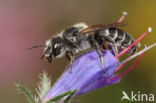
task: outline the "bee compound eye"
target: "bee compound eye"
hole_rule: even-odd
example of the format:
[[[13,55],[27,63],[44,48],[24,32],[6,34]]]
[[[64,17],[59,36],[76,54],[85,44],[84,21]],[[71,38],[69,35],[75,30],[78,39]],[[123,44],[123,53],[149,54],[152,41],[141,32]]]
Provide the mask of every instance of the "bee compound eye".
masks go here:
[[[56,48],[60,45],[58,44],[56,44],[55,43],[54,48]]]

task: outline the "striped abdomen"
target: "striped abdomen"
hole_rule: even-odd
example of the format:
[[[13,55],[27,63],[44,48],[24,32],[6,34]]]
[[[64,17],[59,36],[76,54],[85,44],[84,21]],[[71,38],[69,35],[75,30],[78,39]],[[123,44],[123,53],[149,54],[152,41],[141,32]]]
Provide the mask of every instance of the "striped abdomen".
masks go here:
[[[116,28],[107,28],[105,29],[99,30],[95,32],[95,38],[99,44],[102,44],[102,42],[106,42],[110,43],[114,42],[116,46],[120,49],[124,49],[126,48],[134,42],[133,38],[127,33],[120,29]],[[137,46],[135,45],[127,52],[130,54],[134,54],[136,52]]]

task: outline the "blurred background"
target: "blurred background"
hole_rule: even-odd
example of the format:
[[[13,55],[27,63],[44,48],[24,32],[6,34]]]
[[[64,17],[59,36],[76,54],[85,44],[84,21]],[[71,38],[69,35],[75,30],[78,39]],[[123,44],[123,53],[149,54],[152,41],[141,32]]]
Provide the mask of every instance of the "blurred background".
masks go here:
[[[141,41],[142,45],[146,44],[149,45],[156,41],[156,0],[91,0],[28,0],[0,0],[0,97],[1,103],[27,103],[22,95],[18,94],[15,87],[14,83],[18,81],[35,92],[34,88],[37,86],[38,80],[38,75],[43,71],[47,71],[51,77],[53,84],[64,70],[68,63],[64,56],[62,59],[55,60],[52,64],[48,64],[46,60],[41,60],[40,58],[43,52],[43,48],[38,48],[31,50],[26,50],[26,48],[39,44],[43,44],[46,40],[50,38],[57,33],[66,28],[76,23],[81,22],[85,22],[90,25],[96,24],[107,23],[117,21],[122,14],[122,11],[127,11],[129,15],[128,15],[124,21],[129,25],[121,28],[130,33],[134,38],[139,37],[150,25],[153,29],[153,32],[148,35]],[[130,94],[131,91],[146,93],[152,93],[156,95],[156,54],[156,48],[154,48],[147,52],[146,52],[141,61],[132,71],[122,78],[121,82],[114,85],[108,86],[84,95],[77,97],[73,99],[73,103],[121,103],[122,92],[123,90]],[[133,62],[132,62],[123,69],[125,69]],[[124,103],[127,101],[123,101]]]

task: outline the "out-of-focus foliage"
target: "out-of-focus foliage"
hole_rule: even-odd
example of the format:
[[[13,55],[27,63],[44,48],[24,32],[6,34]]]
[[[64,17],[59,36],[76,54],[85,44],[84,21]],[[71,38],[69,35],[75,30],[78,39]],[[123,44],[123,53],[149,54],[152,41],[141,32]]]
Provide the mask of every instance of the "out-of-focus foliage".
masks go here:
[[[43,72],[43,73],[39,75],[40,81],[37,88],[36,89],[37,95],[33,95],[30,90],[29,90],[22,85],[17,83],[15,84],[17,88],[17,89],[19,92],[24,94],[28,102],[29,103],[41,103],[43,99],[43,98],[50,89],[51,87],[51,82],[50,78],[49,78],[47,73]]]

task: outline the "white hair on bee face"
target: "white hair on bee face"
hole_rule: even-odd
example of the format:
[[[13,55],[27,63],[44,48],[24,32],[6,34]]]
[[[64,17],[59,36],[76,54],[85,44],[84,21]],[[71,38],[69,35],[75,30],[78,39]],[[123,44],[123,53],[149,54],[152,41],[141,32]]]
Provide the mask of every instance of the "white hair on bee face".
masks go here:
[[[86,23],[82,22],[79,23],[75,24],[74,23],[73,27],[77,27],[81,30],[87,28],[88,26]]]
[[[51,40],[50,39],[45,42],[44,53],[46,51],[48,47],[51,47]],[[49,54],[45,54],[45,56],[49,56]]]
[[[47,46],[45,47],[51,46],[51,40],[47,40],[45,44]]]

